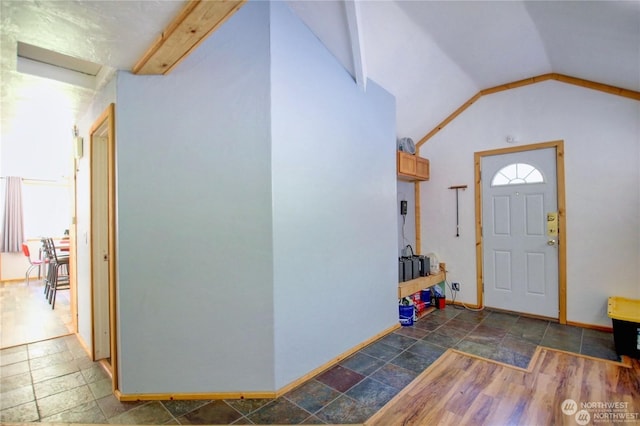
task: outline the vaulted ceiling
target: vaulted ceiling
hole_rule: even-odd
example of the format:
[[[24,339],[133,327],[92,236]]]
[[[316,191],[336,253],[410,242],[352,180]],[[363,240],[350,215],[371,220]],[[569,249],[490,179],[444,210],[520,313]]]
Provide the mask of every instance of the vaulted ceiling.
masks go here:
[[[393,93],[397,99],[398,135],[419,139],[480,90],[547,73],[557,73],[636,91],[640,90],[640,1],[363,1],[359,3],[361,36],[359,49],[369,77]],[[356,75],[348,31],[343,29],[348,23],[345,5],[350,3],[290,1],[291,6],[351,73]]]
[[[541,74],[558,73],[632,90],[640,91],[640,1],[634,1],[346,1],[286,1],[290,6],[361,85],[370,77],[397,97],[397,136],[419,139],[480,90]],[[52,121],[40,120],[41,125],[73,127],[95,94],[116,69],[130,70],[184,5],[183,1],[73,1],[3,0],[0,4],[1,41],[2,139],[23,141],[40,114],[47,114]],[[104,69],[87,85],[81,86],[33,76],[16,71],[16,41],[45,48],[102,65]]]

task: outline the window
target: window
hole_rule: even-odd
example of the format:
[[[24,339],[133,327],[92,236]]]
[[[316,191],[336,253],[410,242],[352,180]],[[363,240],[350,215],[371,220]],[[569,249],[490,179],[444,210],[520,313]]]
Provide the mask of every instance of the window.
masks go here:
[[[45,237],[59,237],[70,227],[73,213],[71,206],[71,187],[65,182],[53,182],[23,178],[22,192],[24,235],[25,239]],[[0,180],[0,217],[4,209],[5,191],[4,180]]]
[[[506,166],[497,172],[492,179],[491,186],[498,186],[522,184],[527,184],[540,183],[545,182],[541,172],[533,166],[525,163],[515,163]]]

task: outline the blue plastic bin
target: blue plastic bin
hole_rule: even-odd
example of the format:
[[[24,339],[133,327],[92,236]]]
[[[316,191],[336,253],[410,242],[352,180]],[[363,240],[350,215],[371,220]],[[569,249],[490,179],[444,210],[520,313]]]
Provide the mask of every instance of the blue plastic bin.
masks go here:
[[[412,326],[414,322],[414,311],[415,307],[411,306],[399,305],[399,321],[402,326]]]

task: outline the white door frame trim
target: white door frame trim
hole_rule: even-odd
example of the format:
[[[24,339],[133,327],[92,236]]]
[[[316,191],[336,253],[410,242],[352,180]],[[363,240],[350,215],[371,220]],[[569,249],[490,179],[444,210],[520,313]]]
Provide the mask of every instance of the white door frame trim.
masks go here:
[[[475,175],[475,204],[476,226],[476,262],[477,284],[477,307],[484,307],[483,287],[484,281],[483,271],[482,202],[481,161],[482,157],[549,148],[555,148],[556,156],[557,189],[559,225],[558,236],[558,283],[559,323],[566,324],[566,305],[567,301],[566,282],[566,255],[567,251],[565,185],[564,152],[564,140],[553,141],[478,152],[474,153]]]

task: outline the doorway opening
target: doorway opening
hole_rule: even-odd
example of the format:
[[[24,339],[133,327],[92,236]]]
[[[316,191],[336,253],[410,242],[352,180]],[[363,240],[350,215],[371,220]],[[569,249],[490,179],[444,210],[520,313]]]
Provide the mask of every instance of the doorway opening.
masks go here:
[[[90,202],[91,206],[90,223],[91,300],[92,306],[92,355],[94,361],[100,361],[111,375],[114,393],[117,388],[116,311],[115,236],[115,108],[112,103],[95,122],[90,131]]]
[[[474,155],[476,183],[476,241],[477,295],[478,305],[492,307],[537,316],[556,319],[562,324],[566,324],[566,219],[564,173],[564,141],[549,142],[478,152]]]

